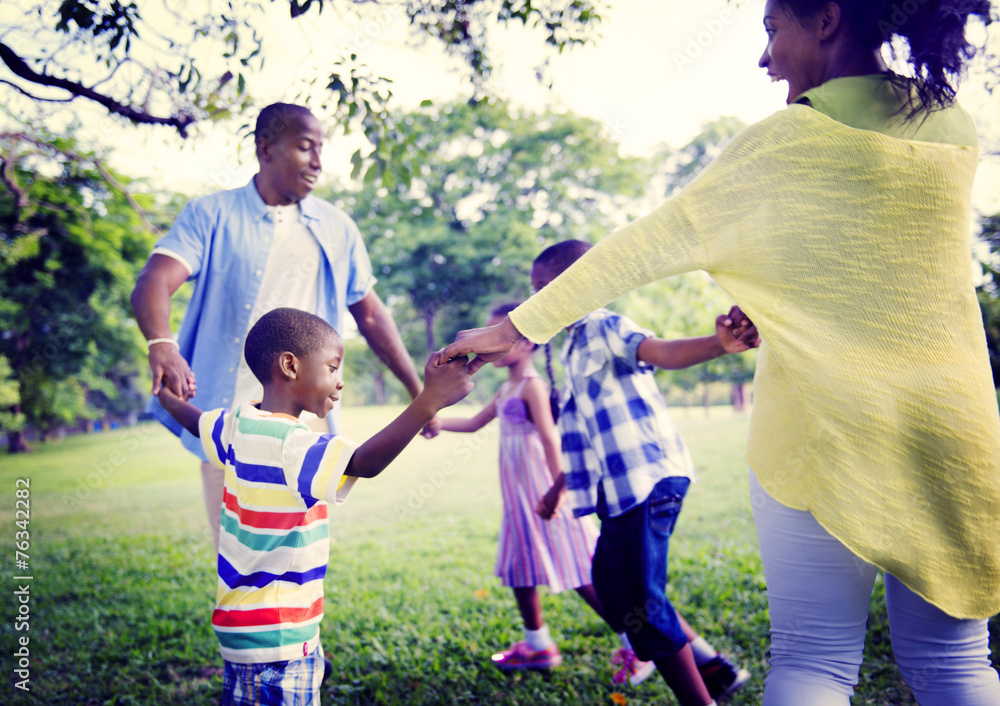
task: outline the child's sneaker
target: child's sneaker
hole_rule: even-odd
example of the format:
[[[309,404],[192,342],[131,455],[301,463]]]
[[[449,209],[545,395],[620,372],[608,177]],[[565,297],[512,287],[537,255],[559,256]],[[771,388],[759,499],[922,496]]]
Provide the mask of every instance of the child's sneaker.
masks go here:
[[[622,647],[615,651],[612,657],[612,666],[621,666],[620,670],[613,675],[613,683],[621,684],[628,680],[631,685],[638,685],[650,676],[657,668],[652,661],[645,662],[638,659],[634,651]]]
[[[561,654],[556,644],[552,644],[546,649],[539,651],[532,650],[525,641],[516,643],[508,650],[492,655],[493,664],[503,671],[524,670],[545,670],[553,668],[561,664],[562,660]]]
[[[729,698],[737,692],[750,678],[749,672],[736,666],[723,656],[719,654],[709,662],[698,667],[701,676],[711,697],[716,700]]]

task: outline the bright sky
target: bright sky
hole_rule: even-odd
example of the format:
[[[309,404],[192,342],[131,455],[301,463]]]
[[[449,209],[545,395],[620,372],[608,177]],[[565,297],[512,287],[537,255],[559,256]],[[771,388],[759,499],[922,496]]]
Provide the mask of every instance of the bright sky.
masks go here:
[[[547,54],[541,33],[521,28],[493,34],[498,69],[496,91],[514,104],[538,111],[549,105],[601,120],[627,153],[644,156],[662,141],[679,148],[697,134],[703,122],[731,114],[750,124],[785,106],[786,84],[771,84],[756,64],[766,41],[761,22],[763,2],[746,0],[737,8],[722,0],[614,0],[599,28],[603,37],[594,45],[570,49],[560,55]],[[419,51],[402,47],[408,32],[405,16],[375,16],[366,22],[335,15],[332,3],[327,3],[321,16],[311,12],[304,21],[289,22],[286,3],[272,3],[268,10],[274,14],[265,38],[265,81],[255,83],[259,106],[275,100],[295,100],[295,81],[328,76],[344,47],[355,47],[363,60],[379,74],[394,79],[393,91],[399,107],[412,108],[428,97],[438,103],[468,96],[469,86],[432,44]],[[240,141],[231,128],[208,131],[204,137],[184,142],[167,128],[142,128],[137,145],[135,128],[123,129],[113,162],[123,173],[148,177],[155,185],[192,193],[243,185],[257,169],[248,140]],[[973,202],[980,211],[991,213],[1000,210],[1000,164],[982,164]],[[324,167],[328,173],[348,175],[350,154],[363,142],[338,136],[325,146]],[[960,99],[978,120],[996,119],[996,101],[988,103],[982,93],[960,92]],[[552,55],[549,72],[555,87],[548,92],[535,79],[535,67]],[[260,92],[261,85],[273,86],[269,93]]]

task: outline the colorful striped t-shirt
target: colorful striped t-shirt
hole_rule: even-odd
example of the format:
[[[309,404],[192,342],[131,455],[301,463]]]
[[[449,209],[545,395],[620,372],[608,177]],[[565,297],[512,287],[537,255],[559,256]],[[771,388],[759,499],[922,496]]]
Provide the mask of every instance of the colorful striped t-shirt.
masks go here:
[[[357,445],[339,436],[315,432],[291,416],[261,411],[252,405],[244,405],[235,410],[217,409],[200,415],[200,438],[209,460],[225,472],[219,548],[217,603],[212,620],[224,660],[239,663],[262,663],[302,658],[317,647],[323,610],[323,583],[329,558],[328,502],[343,503],[356,478],[342,475]]]

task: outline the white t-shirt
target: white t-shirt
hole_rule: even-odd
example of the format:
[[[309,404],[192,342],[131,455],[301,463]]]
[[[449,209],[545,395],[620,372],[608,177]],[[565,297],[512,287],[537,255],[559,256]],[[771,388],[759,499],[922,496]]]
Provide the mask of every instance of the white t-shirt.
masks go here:
[[[281,307],[290,307],[314,313],[317,307],[321,251],[318,241],[300,220],[300,207],[298,203],[285,206],[267,206],[269,216],[274,222],[274,234],[259,292],[250,317],[248,330],[268,311]],[[246,362],[245,354],[241,353],[232,405],[234,407],[261,399],[263,392],[262,386],[250,370]]]

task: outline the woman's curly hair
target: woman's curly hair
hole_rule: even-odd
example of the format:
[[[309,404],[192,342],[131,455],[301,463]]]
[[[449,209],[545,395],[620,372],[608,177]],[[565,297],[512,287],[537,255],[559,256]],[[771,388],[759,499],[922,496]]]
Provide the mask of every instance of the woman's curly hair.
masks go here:
[[[909,51],[908,62],[915,78],[915,98],[905,108],[908,112],[907,119],[912,118],[922,111],[939,109],[951,105],[956,93],[955,84],[977,49],[966,40],[965,31],[968,18],[972,15],[978,16],[986,25],[991,22],[991,3],[986,0],[834,0],[841,9],[842,15],[864,48],[874,50],[898,36],[906,41]],[[811,18],[831,0],[780,0],[783,7],[800,20]]]

